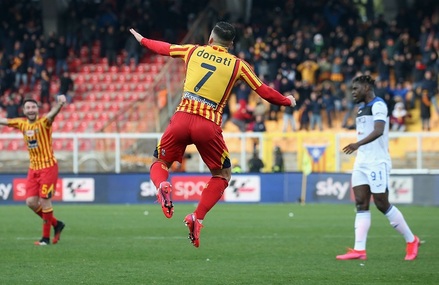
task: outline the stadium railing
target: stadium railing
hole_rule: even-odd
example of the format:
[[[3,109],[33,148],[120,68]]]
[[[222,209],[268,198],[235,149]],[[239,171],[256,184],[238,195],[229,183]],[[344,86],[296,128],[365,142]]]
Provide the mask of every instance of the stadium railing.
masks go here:
[[[284,161],[285,171],[301,171],[304,154],[310,156],[312,163],[313,172],[350,172],[356,155],[346,155],[341,151],[344,146],[356,140],[354,132],[344,133],[315,132],[277,133],[249,133],[224,133],[225,140],[228,145],[231,158],[235,163],[239,163],[244,171],[248,170],[247,163],[256,149],[265,165],[263,172],[271,172],[275,157],[275,148],[278,147],[282,152]],[[137,134],[133,133],[53,133],[53,147],[62,173],[93,173],[108,172],[115,173],[148,172],[152,159],[152,154],[162,133]],[[394,133],[390,132],[389,148],[395,173],[425,173],[439,171],[439,133]],[[29,163],[28,153],[21,134],[11,133],[2,133],[0,137],[0,173],[25,173]],[[193,146],[189,146],[185,151],[193,156],[186,163],[186,172],[209,172]]]

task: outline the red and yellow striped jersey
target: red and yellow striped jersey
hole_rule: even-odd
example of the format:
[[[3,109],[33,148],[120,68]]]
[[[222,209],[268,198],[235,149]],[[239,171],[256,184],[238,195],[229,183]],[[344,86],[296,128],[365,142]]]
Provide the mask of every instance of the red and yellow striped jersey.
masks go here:
[[[18,118],[8,119],[8,126],[21,130],[29,152],[30,162],[30,169],[37,170],[52,166],[57,163],[56,159],[53,152],[52,143],[52,123],[47,117],[38,118],[34,123],[30,123],[26,118]]]
[[[186,76],[182,99],[178,106],[176,111],[181,111],[202,116],[220,125],[222,117],[223,110],[228,100],[233,86],[238,79],[242,79],[254,90],[261,86],[262,82],[255,74],[249,65],[244,61],[227,52],[226,48],[219,46],[201,46],[187,44],[189,45],[171,45],[170,50],[170,56],[177,58],[181,58],[185,61],[186,67]]]

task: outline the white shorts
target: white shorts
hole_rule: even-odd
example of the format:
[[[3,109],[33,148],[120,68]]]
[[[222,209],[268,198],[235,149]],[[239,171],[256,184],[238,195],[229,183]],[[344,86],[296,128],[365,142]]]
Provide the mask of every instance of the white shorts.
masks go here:
[[[352,187],[363,185],[369,185],[370,189],[372,193],[384,193],[388,187],[390,172],[390,167],[385,163],[381,163],[376,165],[366,165],[368,166],[363,165],[354,167],[352,175]]]

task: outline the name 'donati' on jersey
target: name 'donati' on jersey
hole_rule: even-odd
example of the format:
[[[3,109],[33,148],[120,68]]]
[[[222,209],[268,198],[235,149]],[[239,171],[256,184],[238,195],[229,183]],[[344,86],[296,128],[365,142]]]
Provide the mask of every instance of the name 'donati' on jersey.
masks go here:
[[[230,58],[218,56],[214,54],[211,54],[203,49],[200,49],[196,54],[196,56],[218,63],[221,63],[226,66],[230,66],[231,62],[231,60]]]

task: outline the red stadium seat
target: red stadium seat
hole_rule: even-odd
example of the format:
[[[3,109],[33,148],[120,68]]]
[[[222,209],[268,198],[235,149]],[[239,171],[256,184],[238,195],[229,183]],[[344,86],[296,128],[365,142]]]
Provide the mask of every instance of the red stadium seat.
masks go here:
[[[70,112],[74,112],[76,111],[76,107],[75,104],[68,104],[66,108],[66,111]]]
[[[59,131],[63,132],[72,132],[74,128],[74,123],[70,121],[67,121],[64,125],[62,130]]]
[[[89,93],[86,97],[85,100],[91,102],[95,102],[96,100],[96,95],[93,91],[93,93]]]
[[[90,151],[92,147],[92,145],[90,141],[88,140],[84,140],[80,142],[79,146],[79,150],[82,151]]]
[[[95,112],[104,112],[106,108],[105,109],[105,105],[101,102],[98,102],[94,107]]]
[[[94,74],[90,76],[90,78],[89,82],[91,82],[93,84],[98,84],[100,81],[100,76],[96,74]]]
[[[74,143],[72,139],[69,139],[65,144],[64,149],[68,151],[72,151],[73,149]]]
[[[122,72],[125,73],[130,73],[131,71],[131,67],[129,66],[124,65],[122,68]]]
[[[101,122],[105,122],[109,120],[110,117],[108,113],[106,112],[100,112],[98,115],[98,116],[97,120]]]
[[[124,102],[125,100],[125,98],[124,93],[117,93],[114,99],[114,101],[119,102]]]
[[[58,139],[56,140],[54,140],[52,146],[55,151],[58,151],[63,149],[63,141],[62,141]]]
[[[82,74],[78,74],[78,75],[75,80],[74,79],[75,84],[81,84],[85,83],[86,79],[84,75]]]
[[[103,81],[107,84],[109,84],[113,82],[113,75],[111,74],[106,74],[104,75],[104,79]]]
[[[117,66],[111,66],[109,70],[111,73],[118,73],[118,71],[119,71]]]
[[[90,122],[86,121],[81,121],[75,130],[75,131],[79,133],[86,132],[88,130]]]
[[[78,109],[79,111],[84,113],[89,111],[90,109],[90,104],[87,102],[85,102],[81,104],[78,107]]]
[[[77,121],[81,119],[79,113],[77,112],[72,112],[70,116],[70,120]]]
[[[93,111],[91,112],[87,112],[85,113],[83,118],[82,119],[86,121],[91,121],[95,119],[95,115]]]
[[[15,151],[19,149],[23,145],[20,145],[20,141],[16,139],[12,140],[11,140],[7,148],[7,150],[11,151]]]
[[[94,130],[97,131],[101,131],[104,126],[104,122],[100,121],[96,121],[94,125]]]

